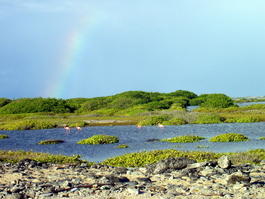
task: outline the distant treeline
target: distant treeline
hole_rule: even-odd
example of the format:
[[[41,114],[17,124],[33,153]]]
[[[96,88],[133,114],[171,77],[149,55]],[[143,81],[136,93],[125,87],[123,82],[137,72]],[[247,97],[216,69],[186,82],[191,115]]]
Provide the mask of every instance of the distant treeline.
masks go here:
[[[84,113],[91,113],[101,115],[107,115],[111,116],[116,115],[132,115],[143,112],[168,109],[173,110],[180,110],[184,109],[188,106],[199,106],[207,108],[225,108],[235,106],[231,98],[224,94],[203,94],[199,96],[192,92],[184,90],[177,90],[177,91],[169,93],[150,92],[138,91],[129,91],[111,96],[90,98],[76,98],[68,99],[44,98],[40,97],[34,98],[22,98],[13,100],[5,98],[0,98],[0,114],[9,114],[32,113],[75,113],[79,114]]]

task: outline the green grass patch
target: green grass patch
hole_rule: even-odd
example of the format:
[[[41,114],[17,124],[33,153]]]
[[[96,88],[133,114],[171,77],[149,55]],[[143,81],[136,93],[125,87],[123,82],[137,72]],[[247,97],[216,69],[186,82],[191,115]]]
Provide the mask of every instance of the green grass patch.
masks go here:
[[[11,151],[3,150],[1,151],[0,152],[0,162],[6,162],[15,163],[19,162],[19,161],[27,158],[36,161],[43,163],[55,163],[59,164],[74,163],[88,163],[86,164],[91,165],[94,163],[79,159],[81,158],[81,155],[66,156],[60,155],[55,155],[47,153],[36,152],[30,151],[21,151],[23,150],[15,151]]]
[[[0,139],[5,139],[9,138],[8,135],[0,134]]]
[[[62,143],[65,141],[61,140],[53,139],[52,141],[51,139],[49,140],[40,141],[40,142],[36,144],[42,145],[55,144]]]
[[[81,144],[93,144],[91,145],[98,144],[108,144],[115,143],[119,142],[119,138],[115,136],[105,135],[101,134],[103,135],[95,135],[89,138],[81,140],[76,143]]]
[[[215,136],[209,139],[210,142],[238,142],[245,141],[249,140],[248,137],[244,136],[243,134],[235,133],[226,133],[228,134],[223,134]]]
[[[168,142],[179,143],[185,143],[196,142],[203,139],[207,139],[206,138],[195,135],[183,135],[185,136],[181,136],[165,139],[160,140],[163,141]]]
[[[128,148],[129,146],[125,144],[122,144],[115,147],[116,148]]]
[[[173,118],[167,121],[163,122],[164,125],[183,125],[187,123],[184,119],[180,118]]]

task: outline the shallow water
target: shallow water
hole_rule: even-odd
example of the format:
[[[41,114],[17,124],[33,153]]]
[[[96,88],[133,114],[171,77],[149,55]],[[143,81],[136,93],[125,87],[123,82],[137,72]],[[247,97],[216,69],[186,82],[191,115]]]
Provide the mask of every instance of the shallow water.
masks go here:
[[[162,129],[155,126],[144,126],[139,130],[135,125],[125,126],[116,126],[86,127],[81,130],[83,131],[77,132],[73,127],[70,134],[66,134],[65,130],[61,128],[38,130],[10,131],[0,131],[0,134],[5,134],[10,137],[7,139],[0,139],[0,150],[23,150],[27,151],[32,150],[36,152],[46,152],[54,154],[71,155],[81,154],[83,159],[100,162],[110,157],[124,154],[125,153],[138,152],[142,150],[171,149],[196,151],[195,150],[203,151],[224,152],[234,152],[245,151],[249,149],[255,149],[264,148],[265,144],[265,140],[259,140],[260,137],[265,137],[265,123],[262,122],[258,123],[242,123],[204,124],[183,125],[171,126],[166,126]],[[85,145],[75,144],[80,140],[85,139],[98,134],[114,135],[120,138],[120,143],[100,145]],[[208,139],[216,135],[230,132],[243,134],[249,138],[249,141],[240,142],[218,143],[209,142]],[[147,142],[148,139],[161,139],[175,137],[182,135],[196,135],[208,138],[195,143],[179,143],[155,142]],[[49,139],[60,139],[65,141],[64,143],[49,145],[37,145],[38,142]],[[125,144],[129,145],[129,148],[120,149],[114,147],[120,144]],[[206,146],[209,148],[198,148],[198,145]]]

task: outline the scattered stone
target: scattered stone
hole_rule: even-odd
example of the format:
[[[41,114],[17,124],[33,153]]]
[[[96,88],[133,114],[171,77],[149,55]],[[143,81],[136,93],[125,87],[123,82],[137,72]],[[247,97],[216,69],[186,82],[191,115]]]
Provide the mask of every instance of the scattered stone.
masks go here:
[[[53,164],[43,164],[27,159],[23,160],[16,164],[0,163],[0,199],[20,199],[47,198],[54,199],[59,198],[82,199],[95,199],[99,198],[106,199],[114,198],[131,199],[141,199],[154,198],[165,199],[178,198],[182,199],[205,198],[265,198],[265,170],[264,166],[251,165],[247,164],[237,165],[229,165],[227,158],[222,157],[218,162],[207,162],[195,163],[195,161],[185,158],[170,158],[148,166],[145,168],[133,168],[115,167],[103,165],[96,165],[89,167],[87,165],[67,164],[63,165]]]

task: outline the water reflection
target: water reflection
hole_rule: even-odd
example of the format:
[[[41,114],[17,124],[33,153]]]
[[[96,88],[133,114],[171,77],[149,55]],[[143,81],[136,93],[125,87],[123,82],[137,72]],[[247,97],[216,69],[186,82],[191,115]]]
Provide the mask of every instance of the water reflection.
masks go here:
[[[128,126],[115,126],[87,127],[82,129],[82,131],[77,131],[74,127],[69,134],[66,134],[64,129],[29,130],[25,131],[0,131],[0,134],[7,134],[10,138],[0,140],[0,150],[32,150],[38,152],[46,152],[56,154],[70,155],[81,154],[83,159],[90,161],[102,161],[110,157],[121,155],[125,153],[138,152],[142,150],[170,149],[171,148],[179,150],[192,150],[190,151],[201,150],[217,152],[232,152],[245,151],[249,149],[253,149],[264,148],[265,140],[259,140],[260,137],[265,137],[265,123],[262,122],[258,123],[237,123],[233,124],[229,123],[219,124],[197,124],[189,125],[167,126],[163,128],[159,128],[156,126],[143,126],[141,129],[134,125]],[[87,138],[99,134],[114,135],[119,137],[120,143],[100,145],[82,145],[76,144],[79,140]],[[230,143],[212,143],[207,140],[215,135],[232,132],[235,133],[240,133],[250,138],[250,141]],[[182,135],[196,135],[208,138],[195,143],[181,143],[153,142],[147,141],[153,139],[161,139],[174,137]],[[49,145],[37,145],[38,142],[49,139],[60,139],[65,141],[64,143]],[[127,144],[130,148],[114,148],[120,144]],[[208,148],[198,148],[199,145],[203,146]]]

